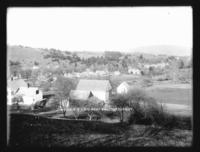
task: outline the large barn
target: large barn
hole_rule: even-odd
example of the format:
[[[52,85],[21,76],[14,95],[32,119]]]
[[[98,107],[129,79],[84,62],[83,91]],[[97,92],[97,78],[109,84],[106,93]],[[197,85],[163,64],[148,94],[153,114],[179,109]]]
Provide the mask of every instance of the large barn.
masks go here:
[[[94,80],[80,79],[78,84],[76,88],[76,90],[72,90],[70,93],[70,98],[73,99],[87,100],[88,98],[92,96],[96,97],[100,100],[104,101],[106,104],[109,100],[109,95],[111,88],[110,82],[107,80]]]

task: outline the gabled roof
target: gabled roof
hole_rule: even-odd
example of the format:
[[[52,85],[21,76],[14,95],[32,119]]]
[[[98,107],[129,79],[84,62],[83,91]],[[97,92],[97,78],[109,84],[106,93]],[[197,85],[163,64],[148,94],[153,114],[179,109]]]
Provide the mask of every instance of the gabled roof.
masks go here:
[[[123,82],[117,87],[126,86],[124,87],[129,88],[130,87],[127,82],[123,81],[125,82]]]
[[[109,91],[111,88],[110,82],[107,80],[93,80],[81,79],[78,84],[76,90],[84,90],[93,91],[97,90],[100,91],[98,90],[103,91]]]
[[[28,87],[28,84],[22,79],[18,79],[16,80],[8,80],[7,83],[7,87],[11,88],[11,90],[16,90],[21,87]]]
[[[92,93],[91,91],[75,90],[71,90],[70,93],[70,99],[79,100],[86,100],[94,95]]]

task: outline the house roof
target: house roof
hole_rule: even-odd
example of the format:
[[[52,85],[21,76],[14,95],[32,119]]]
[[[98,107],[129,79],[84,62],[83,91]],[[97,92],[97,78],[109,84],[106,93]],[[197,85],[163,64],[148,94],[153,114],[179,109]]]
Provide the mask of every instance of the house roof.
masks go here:
[[[11,90],[16,90],[21,87],[28,87],[28,84],[22,79],[18,79],[16,80],[8,80],[7,83],[7,87],[11,88]]]
[[[84,90],[93,91],[98,90],[105,91],[109,91],[111,88],[110,82],[107,80],[93,80],[81,79],[78,84],[76,90]]]
[[[90,91],[76,90],[71,90],[70,93],[70,99],[79,100],[86,100],[90,97],[93,96],[92,92]]]
[[[127,82],[122,82],[118,87],[124,86],[128,88],[129,86]]]

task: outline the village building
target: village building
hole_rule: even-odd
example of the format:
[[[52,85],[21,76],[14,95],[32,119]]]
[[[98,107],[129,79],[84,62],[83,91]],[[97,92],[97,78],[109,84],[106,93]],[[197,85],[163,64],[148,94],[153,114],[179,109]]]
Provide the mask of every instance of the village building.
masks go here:
[[[163,63],[152,64],[148,64],[144,65],[144,69],[145,68],[149,69],[150,67],[159,68],[163,68],[169,65],[170,64],[166,63],[162,62]]]
[[[115,71],[114,74],[115,75],[117,76],[121,74],[120,73],[119,71]]]
[[[129,74],[140,75],[141,73],[142,72],[138,69],[134,68],[129,68],[128,71]]]
[[[39,69],[39,66],[33,66],[32,69],[35,70]]]
[[[91,97],[94,96],[91,91],[76,90],[71,90],[70,93],[70,99],[73,100],[87,100]]]
[[[124,94],[128,92],[130,88],[130,87],[127,82],[122,82],[117,88],[117,93],[120,94]]]
[[[72,90],[70,93],[70,99],[81,99],[85,100],[93,96],[99,99],[100,100],[105,101],[103,102],[108,103],[109,99],[109,95],[111,90],[112,89],[109,81],[107,80],[94,80],[80,79],[78,85],[77,84],[76,90]]]
[[[102,75],[100,76],[105,75],[106,75],[106,72],[101,70],[97,70],[96,73],[98,75]]]
[[[40,90],[36,87],[29,87],[31,86],[22,79],[17,79],[19,80],[8,80],[7,89],[7,94],[8,94],[7,96],[8,100],[7,104],[10,105],[12,104],[12,98],[18,95],[22,96],[23,101],[24,102],[19,104],[27,105],[27,106],[35,104],[38,100],[39,101],[43,100],[43,95],[41,90]]]

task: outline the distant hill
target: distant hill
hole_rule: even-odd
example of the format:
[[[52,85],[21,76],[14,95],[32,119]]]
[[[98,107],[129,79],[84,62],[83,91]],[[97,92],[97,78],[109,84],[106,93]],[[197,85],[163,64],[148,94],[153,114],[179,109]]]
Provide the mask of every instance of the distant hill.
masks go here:
[[[54,64],[50,58],[44,58],[44,56],[50,53],[50,50],[46,49],[38,48],[34,48],[17,45],[14,46],[8,46],[7,48],[8,60],[17,61],[21,62],[23,66],[23,67],[28,68],[32,67],[34,64],[34,62],[38,62],[40,67],[45,67],[50,64],[50,66]],[[190,52],[191,54],[193,52],[187,48],[185,48],[174,46],[151,46],[147,47],[142,47],[134,49],[133,51],[128,54],[130,54],[134,56],[138,56],[142,54],[144,58],[151,60],[155,60],[155,59],[159,58],[163,60],[167,58],[169,56],[190,56]],[[103,56],[105,52],[98,52],[82,51],[78,51],[80,52],[75,52],[80,58],[86,58],[84,59],[91,57]],[[66,54],[66,52],[65,51],[61,51],[60,50],[61,54]],[[72,54],[73,52],[68,52],[68,54]],[[121,52],[124,53],[128,53],[126,52]]]
[[[192,54],[192,48],[183,47],[179,46],[169,45],[156,45],[152,46],[148,46],[140,47],[133,49],[130,50],[131,53],[140,53],[140,54],[142,53],[158,55],[162,55],[175,56],[191,56]]]
[[[20,46],[8,46],[7,49],[7,54],[8,60],[17,61],[19,61],[28,67],[31,66],[33,66],[35,61],[40,63],[40,65],[45,65],[51,60],[47,59],[44,59],[43,56],[48,52],[42,49],[28,47]]]
[[[94,52],[84,51],[80,51],[75,53],[81,58],[88,59],[86,58],[95,57],[99,57],[103,56],[104,52]]]

